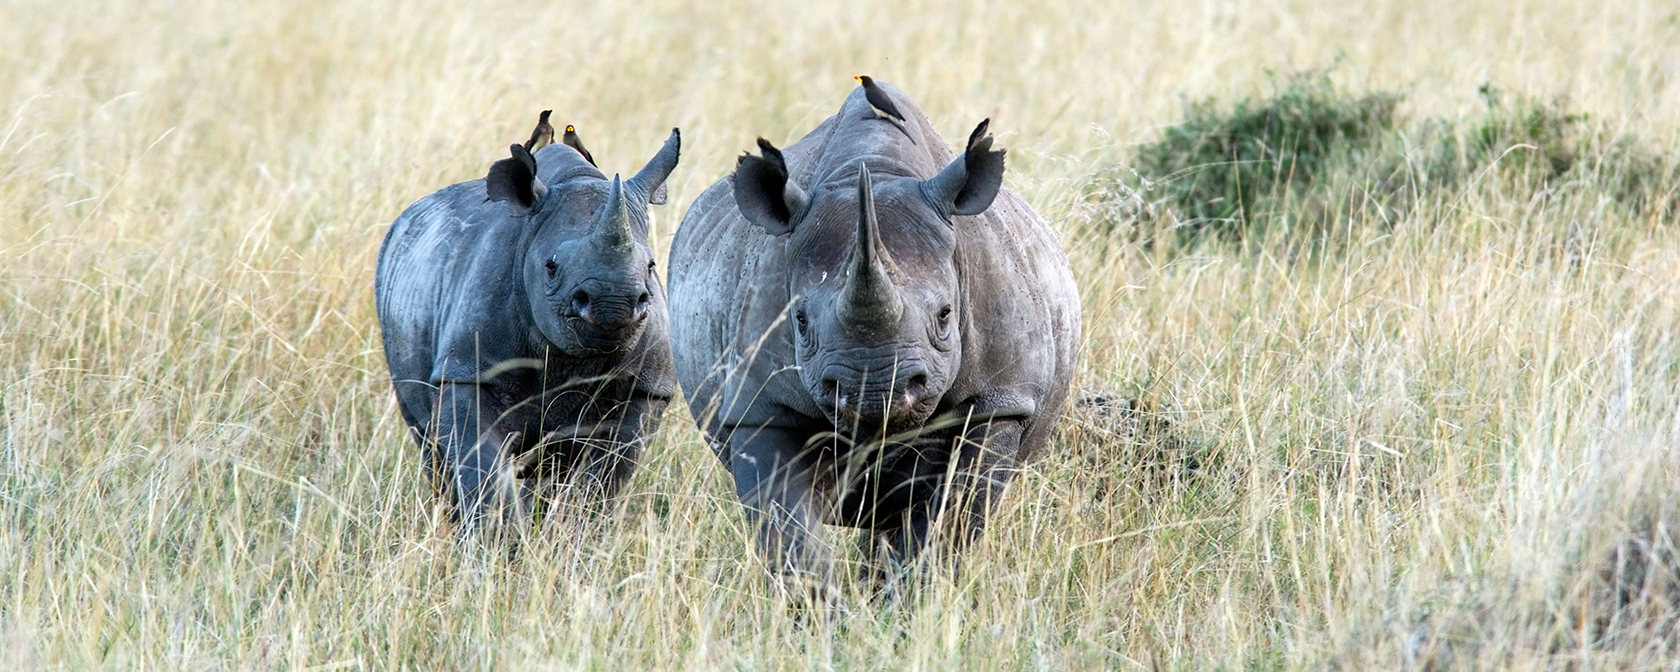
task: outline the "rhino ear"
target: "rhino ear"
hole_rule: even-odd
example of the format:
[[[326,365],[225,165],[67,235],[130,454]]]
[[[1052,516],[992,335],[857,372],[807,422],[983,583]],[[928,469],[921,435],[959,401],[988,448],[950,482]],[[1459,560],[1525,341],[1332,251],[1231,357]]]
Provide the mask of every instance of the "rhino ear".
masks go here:
[[[667,179],[677,165],[680,157],[681,142],[680,129],[674,129],[658,153],[627,183],[643,194],[647,194],[649,204],[665,204],[668,192],[666,185]]]
[[[805,192],[795,183],[789,180],[789,174],[782,153],[765,139],[759,138],[757,142],[763,156],[744,155],[740,157],[733,179],[733,190],[737,206],[746,218],[772,235],[780,236],[792,232],[794,219],[802,213],[809,200]]]
[[[1000,189],[1004,168],[1005,149],[992,150],[993,138],[988,134],[989,118],[981,122],[970,135],[965,152],[936,176],[922,182],[923,195],[944,215],[975,215],[985,211],[990,206]]]
[[[547,188],[536,176],[536,163],[534,157],[520,144],[510,145],[511,158],[499,160],[493,163],[485,179],[487,200],[506,202],[510,213],[516,216],[526,216],[547,192]]]

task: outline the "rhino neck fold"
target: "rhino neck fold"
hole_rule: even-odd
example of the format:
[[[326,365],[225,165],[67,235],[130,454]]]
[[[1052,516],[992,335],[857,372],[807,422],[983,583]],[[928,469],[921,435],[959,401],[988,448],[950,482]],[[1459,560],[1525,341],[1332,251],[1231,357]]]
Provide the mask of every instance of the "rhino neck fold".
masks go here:
[[[902,313],[902,307],[888,269],[892,261],[879,240],[879,227],[873,202],[870,176],[866,166],[859,161],[859,215],[856,242],[848,267],[847,283],[841,294],[840,316],[845,324],[865,330],[895,330]]]

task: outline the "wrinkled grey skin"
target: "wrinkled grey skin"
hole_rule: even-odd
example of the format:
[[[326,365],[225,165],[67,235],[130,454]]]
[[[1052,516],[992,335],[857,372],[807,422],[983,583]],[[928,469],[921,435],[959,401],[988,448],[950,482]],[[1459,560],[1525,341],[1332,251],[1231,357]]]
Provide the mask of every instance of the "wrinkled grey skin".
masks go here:
[[[771,571],[781,576],[828,585],[832,552],[819,534],[821,522],[861,528],[877,569],[893,579],[932,542],[948,562],[976,534],[1015,470],[1042,450],[1067,398],[1080,336],[1079,297],[1069,266],[1050,228],[1016,195],[1000,188],[1003,153],[992,149],[983,122],[962,157],[953,157],[918,107],[894,86],[882,85],[907,117],[907,134],[871,113],[861,89],[854,90],[838,114],[783,151],[790,185],[779,184],[773,147],[742,158],[735,174],[707,189],[689,209],[675,238],[669,260],[677,373],[692,411],[717,455],[730,469]]]
[[[535,177],[520,167],[521,146],[510,148],[516,158],[496,162],[487,178],[450,186],[416,202],[395,220],[380,251],[375,287],[385,351],[402,415],[424,451],[427,473],[468,529],[488,520],[506,522],[522,515],[544,487],[588,486],[587,493],[604,503],[630,475],[674,392],[665,297],[647,244],[649,199],[677,164],[681,140],[675,130],[663,148],[634,179],[608,179],[570,147],[556,143],[537,151]]]

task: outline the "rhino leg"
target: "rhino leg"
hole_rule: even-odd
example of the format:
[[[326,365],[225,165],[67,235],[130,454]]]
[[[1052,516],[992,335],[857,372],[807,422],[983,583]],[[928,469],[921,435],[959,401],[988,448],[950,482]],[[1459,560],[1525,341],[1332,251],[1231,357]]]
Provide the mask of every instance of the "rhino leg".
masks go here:
[[[583,496],[576,504],[590,509],[605,512],[631,477],[652,434],[656,431],[669,399],[638,396],[619,404],[606,420],[557,432],[546,443],[553,439],[572,442],[578,456],[564,478],[568,485],[578,486]],[[521,478],[536,475],[537,453],[547,451],[534,451],[520,457],[516,470]]]
[[[936,557],[930,559],[955,572],[961,551],[982,533],[987,518],[1012,477],[1023,431],[1023,424],[1017,420],[995,420],[970,426],[952,439],[954,459],[939,477],[940,484],[906,511],[902,526],[874,531],[870,542],[873,548],[885,550],[885,578],[889,589],[896,587],[924,553],[930,550]]]
[[[442,459],[447,489],[454,494],[455,517],[469,529],[493,522],[499,530],[517,519],[524,508],[521,489],[504,463],[504,456],[512,444],[520,440],[519,432],[508,427],[507,413],[496,400],[496,395],[484,385],[445,383],[440,387],[436,426],[437,453]]]
[[[797,595],[819,597],[829,584],[833,552],[821,536],[822,524],[815,505],[813,479],[816,467],[814,455],[804,447],[808,431],[767,428],[736,428],[728,438],[730,465],[738,496],[745,506],[749,521],[756,529],[757,546],[773,575]]]
[[[610,504],[630,478],[640,461],[652,433],[656,432],[669,400],[644,397],[634,397],[624,403],[617,422],[610,425],[611,430],[604,445],[592,455],[587,472],[600,484],[602,500]]]

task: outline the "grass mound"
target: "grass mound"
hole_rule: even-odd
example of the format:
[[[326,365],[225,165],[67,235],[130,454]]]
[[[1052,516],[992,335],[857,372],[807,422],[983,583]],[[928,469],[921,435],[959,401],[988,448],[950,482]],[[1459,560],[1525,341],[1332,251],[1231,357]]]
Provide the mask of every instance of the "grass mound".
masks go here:
[[[1677,191],[1680,167],[1666,154],[1635,137],[1615,134],[1594,126],[1588,114],[1570,110],[1563,100],[1546,100],[1523,96],[1508,98],[1492,85],[1485,84],[1478,90],[1486,105],[1480,115],[1455,123],[1437,119],[1427,123],[1436,137],[1433,155],[1425,156],[1427,169],[1436,184],[1450,188],[1466,187],[1480,174],[1492,172],[1536,192],[1551,194],[1573,184],[1580,191],[1600,193],[1635,216],[1654,214],[1671,218],[1680,202]]]
[[[1325,71],[1292,75],[1265,99],[1242,99],[1228,105],[1209,99],[1189,104],[1183,121],[1135,149],[1127,167],[1108,172],[1092,185],[1091,198],[1121,206],[1104,228],[1112,235],[1126,222],[1136,222],[1140,231],[1172,230],[1181,242],[1209,239],[1240,241],[1269,235],[1305,233],[1318,238],[1352,222],[1392,222],[1419,202],[1451,202],[1466,190],[1490,184],[1530,197],[1554,198],[1573,193],[1591,194],[1633,215],[1671,218],[1680,207],[1680,169],[1672,157],[1631,136],[1612,134],[1560,100],[1505,96],[1489,84],[1479,90],[1486,107],[1462,119],[1431,118],[1409,125],[1396,113],[1404,95],[1389,91],[1354,93],[1334,84]]]
[[[1380,142],[1394,128],[1394,111],[1401,97],[1384,91],[1353,97],[1335,88],[1324,74],[1296,75],[1267,101],[1242,100],[1227,108],[1209,99],[1189,105],[1185,122],[1167,129],[1159,140],[1138,147],[1135,164],[1145,182],[1155,186],[1166,210],[1185,233],[1240,236],[1251,223],[1284,217],[1294,196],[1309,189],[1331,170],[1331,165]]]

